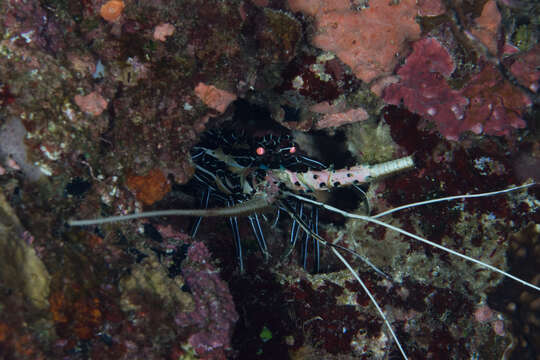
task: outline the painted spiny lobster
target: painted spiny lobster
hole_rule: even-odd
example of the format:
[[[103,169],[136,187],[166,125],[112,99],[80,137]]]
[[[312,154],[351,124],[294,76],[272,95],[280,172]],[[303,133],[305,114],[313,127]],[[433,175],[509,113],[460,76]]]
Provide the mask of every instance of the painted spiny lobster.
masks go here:
[[[264,256],[268,257],[268,247],[261,228],[258,213],[269,207],[273,207],[288,214],[292,219],[289,249],[294,248],[300,232],[305,234],[301,252],[304,268],[306,263],[308,245],[312,240],[315,257],[315,271],[319,270],[319,245],[326,245],[345,266],[362,287],[379,314],[404,359],[408,357],[384,312],[357,272],[339,251],[345,251],[361,257],[350,249],[328,241],[320,236],[318,230],[318,210],[322,208],[349,218],[374,223],[500,274],[538,291],[539,287],[498,268],[380,220],[381,217],[404,209],[443,201],[492,196],[532,186],[528,184],[508,189],[487,193],[447,197],[402,206],[372,216],[350,213],[316,200],[311,193],[349,185],[355,186],[414,167],[413,157],[409,156],[376,165],[359,165],[337,170],[325,167],[322,163],[299,154],[297,147],[289,137],[269,135],[258,138],[247,138],[243,134],[215,132],[208,132],[199,145],[192,149],[192,157],[196,171],[191,185],[201,193],[201,209],[181,209],[161,210],[87,220],[70,220],[69,226],[83,226],[159,216],[191,216],[197,218],[192,230],[192,236],[196,235],[202,217],[227,217],[233,234],[240,270],[244,269],[242,249],[238,227],[238,216],[247,216],[254,235]],[[380,274],[385,275],[366,259],[362,259]],[[306,205],[312,209],[307,212]]]

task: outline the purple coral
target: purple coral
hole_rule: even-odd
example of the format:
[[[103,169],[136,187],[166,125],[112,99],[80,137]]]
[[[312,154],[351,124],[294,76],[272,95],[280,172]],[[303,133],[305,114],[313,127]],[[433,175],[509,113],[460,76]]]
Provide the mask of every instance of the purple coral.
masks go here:
[[[469,101],[458,92],[450,88],[446,80],[452,73],[455,67],[452,58],[446,49],[435,38],[425,38],[413,44],[413,52],[407,59],[405,65],[400,68],[397,73],[401,79],[400,83],[390,85],[384,90],[383,98],[387,103],[398,105],[402,100],[407,109],[434,121],[437,125],[441,134],[450,139],[456,139],[460,131],[459,124],[463,117],[465,108]]]
[[[228,288],[227,283],[220,279],[218,270],[212,265],[210,252],[202,242],[196,242],[189,248],[187,258],[182,265],[182,270],[184,277],[192,292],[195,303],[195,311],[177,314],[175,321],[181,327],[195,327],[200,329],[189,337],[188,342],[200,357],[204,359],[226,359],[226,350],[230,350],[230,341],[234,324],[238,319],[233,300]]]
[[[449,140],[457,140],[460,134],[466,131],[471,131],[477,134],[484,133],[489,135],[508,136],[512,129],[526,127],[525,121],[520,118],[526,107],[530,105],[530,100],[523,92],[505,80],[500,72],[492,65],[487,63],[482,66],[481,72],[474,76],[462,90],[452,90],[446,80],[454,70],[454,63],[448,51],[435,38],[425,38],[413,44],[413,52],[407,59],[405,65],[400,68],[397,73],[400,77],[399,83],[389,85],[384,91],[383,98],[388,103],[396,105],[403,101],[404,106],[409,110],[433,121],[437,126],[440,133]]]

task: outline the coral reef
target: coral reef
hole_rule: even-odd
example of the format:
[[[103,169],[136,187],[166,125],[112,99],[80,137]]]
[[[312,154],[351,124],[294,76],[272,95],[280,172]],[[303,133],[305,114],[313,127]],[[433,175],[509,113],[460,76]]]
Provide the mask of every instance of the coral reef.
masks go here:
[[[266,259],[259,251],[248,219],[238,216],[238,233],[243,243],[245,272],[241,274],[228,219],[203,219],[195,242],[190,236],[194,219],[169,216],[77,228],[67,226],[69,219],[93,218],[159,209],[200,207],[205,202],[189,183],[195,171],[191,151],[205,131],[231,124],[248,136],[287,135],[297,142],[297,153],[337,170],[361,163],[373,164],[412,155],[416,169],[356,188],[312,194],[317,199],[354,212],[379,211],[408,203],[444,196],[496,190],[540,178],[540,136],[538,124],[539,5],[529,1],[246,0],[124,1],[1,0],[0,6],[0,357],[4,359],[221,359],[295,359],[394,358],[399,355],[385,327],[361,288],[328,249],[321,246],[320,272],[312,275],[314,256],[302,261],[301,247],[290,247],[293,222],[282,215],[274,225],[276,205],[259,215],[270,255]],[[380,276],[357,257],[345,254],[375,295],[411,359],[505,358],[531,360],[540,354],[538,334],[538,294],[490,272],[376,226],[354,221],[320,210],[318,231],[323,238],[363,255],[388,276]],[[386,216],[386,221],[538,283],[538,186],[506,195],[418,207]],[[228,144],[241,155],[247,151],[241,145]]]

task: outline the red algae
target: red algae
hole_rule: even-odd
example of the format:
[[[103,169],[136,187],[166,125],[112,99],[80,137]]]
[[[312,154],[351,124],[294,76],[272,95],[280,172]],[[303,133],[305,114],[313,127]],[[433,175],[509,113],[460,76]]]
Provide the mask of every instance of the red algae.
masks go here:
[[[0,107],[11,105],[15,100],[15,95],[10,92],[9,87],[7,84],[1,84],[0,82]]]
[[[94,116],[99,116],[107,107],[108,101],[102,97],[99,93],[94,91],[89,94],[85,96],[80,95],[76,95],[74,98],[75,103],[81,108],[81,110]]]
[[[175,27],[171,24],[167,23],[163,23],[156,26],[154,30],[153,37],[155,39],[161,41],[166,41],[167,37],[171,36],[174,32],[175,31]]]
[[[330,127],[338,127],[344,125],[362,121],[368,119],[369,117],[368,113],[362,107],[357,109],[351,109],[347,111],[340,113],[333,113],[324,115],[322,119],[317,122],[314,129],[322,129]]]

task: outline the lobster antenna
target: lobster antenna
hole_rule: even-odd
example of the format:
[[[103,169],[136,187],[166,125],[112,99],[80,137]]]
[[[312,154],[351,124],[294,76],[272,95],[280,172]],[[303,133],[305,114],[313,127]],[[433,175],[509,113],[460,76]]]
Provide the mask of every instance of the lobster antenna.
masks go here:
[[[369,216],[360,215],[347,212],[340,209],[324,203],[301,196],[287,191],[285,194],[301,200],[319,206],[348,218],[358,219],[377,224],[400,233],[414,239],[466,260],[477,264],[488,269],[501,274],[509,278],[534,289],[540,292],[540,287],[519,278],[494,266],[460,253],[447,247],[438,244],[402,229]],[[518,188],[512,188],[509,190],[514,190]]]
[[[218,217],[226,217],[237,216],[254,213],[262,210],[268,207],[271,202],[271,198],[265,194],[258,194],[251,199],[230,207],[205,209],[180,209],[160,210],[123,215],[92,219],[80,220],[69,220],[67,225],[74,226],[80,226],[95,225],[143,218],[167,216]]]
[[[363,289],[370,299],[372,303],[376,308],[378,312],[384,321],[386,326],[390,332],[404,359],[408,360],[408,358],[398,339],[384,313],[378,304],[376,300],[370,291],[361,279],[357,272],[356,272],[345,258],[338,252],[336,248],[332,246],[331,249],[336,256],[347,268],[355,278],[360,284]]]
[[[302,229],[307,232],[321,244],[329,246],[338,259],[343,263],[360,284],[381,317],[392,336],[402,355],[405,360],[409,360],[399,340],[385,314],[382,310],[374,297],[360,277],[347,260],[341,255],[337,249],[338,248],[345,250],[362,258],[360,255],[353,251],[335,244],[330,243],[310,229],[305,222],[280,201],[280,205],[282,205],[285,210],[293,219],[297,221]]]
[[[413,203],[408,204],[391,209],[372,216],[372,218],[378,218],[401,210],[418,206],[434,203],[461,199],[474,198],[485,197],[497,195],[521,189],[530,187],[537,184],[533,182],[533,183],[526,184],[515,187],[505,189],[491,192],[474,194],[470,194],[446,197],[429,200]]]

